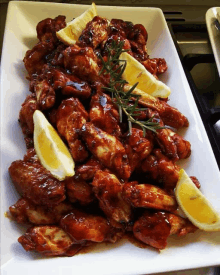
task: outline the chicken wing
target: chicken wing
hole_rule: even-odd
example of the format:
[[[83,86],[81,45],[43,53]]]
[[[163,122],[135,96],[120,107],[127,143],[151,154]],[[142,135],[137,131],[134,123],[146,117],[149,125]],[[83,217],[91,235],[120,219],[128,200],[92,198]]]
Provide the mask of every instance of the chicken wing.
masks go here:
[[[104,218],[100,216],[96,216],[85,213],[78,210],[75,210],[63,217],[60,222],[61,228],[73,239],[75,243],[83,244],[87,241],[98,242],[115,242],[121,238],[123,234],[123,232],[121,229],[113,228],[108,221]]]
[[[73,202],[78,202],[83,205],[86,205],[90,203],[94,200],[95,197],[93,192],[92,190],[92,186],[91,186],[85,181],[81,180],[77,180],[76,177],[72,177],[65,180],[65,184],[66,188],[67,196],[70,202],[75,203]]]
[[[68,47],[63,53],[64,57],[64,67],[68,70],[73,74],[77,76],[81,79],[89,82],[92,83],[97,81],[102,83],[106,85],[107,87],[108,80],[103,75],[99,75],[100,69],[98,65],[99,61],[97,57],[92,48],[88,47],[80,48],[80,47],[76,45]]]
[[[165,101],[155,97],[151,96],[137,88],[135,88],[132,93],[136,94],[141,96],[142,97],[138,100],[139,104],[145,107],[149,108],[158,112],[164,124],[174,128],[178,129],[182,127],[188,127],[189,125],[188,119],[178,110],[176,108],[172,107]],[[130,85],[126,84],[124,87],[124,92],[128,92],[131,87]]]
[[[66,202],[61,202],[60,204],[50,207],[52,206],[47,206],[37,205],[33,204],[29,199],[25,198],[20,198],[15,204],[8,208],[12,217],[16,222],[21,223],[30,223],[38,225],[44,225],[54,224],[58,223],[61,217],[66,214],[74,208],[70,204]]]
[[[162,210],[173,211],[177,209],[177,203],[174,197],[168,194],[167,192],[160,188],[150,184],[138,184],[138,182],[128,182],[130,183],[125,183],[123,186],[123,198],[134,207],[137,207],[150,208]]]
[[[186,219],[180,217],[173,214],[162,212],[151,213],[146,211],[135,223],[133,229],[134,236],[139,240],[149,245],[158,249],[164,249],[167,245],[167,239],[170,235],[177,234],[180,236],[186,235],[186,234],[195,232],[198,229]]]
[[[25,234],[18,238],[18,241],[23,247],[26,251],[35,251],[40,253],[46,256],[72,256],[76,254],[82,247],[81,245],[75,244],[68,234],[63,231],[60,227],[56,226],[48,226],[37,226],[29,228]]]
[[[13,162],[9,168],[9,173],[13,182],[20,193],[25,197],[31,200],[34,204],[39,205],[46,205],[57,204],[65,200],[65,188],[64,183],[54,178],[49,171],[44,168],[38,160],[33,161],[33,155],[29,161],[26,155],[23,160],[18,160]]]
[[[65,17],[65,16],[60,15],[55,18],[56,19],[47,18],[43,20],[38,23],[36,28],[37,34],[38,39],[42,42],[47,41],[45,42],[50,41],[54,43],[56,43],[58,40],[56,36],[56,32],[60,30],[66,26]]]
[[[164,73],[167,69],[168,67],[166,62],[164,58],[151,58],[153,59],[148,58],[148,59],[141,62],[148,71],[157,78],[158,78],[158,75]]]
[[[77,44],[81,47],[91,47],[94,49],[96,48],[107,39],[108,35],[108,24],[109,26],[108,20],[99,16],[95,16],[86,26],[86,27],[82,32],[78,40]]]
[[[120,178],[124,179],[128,179],[131,173],[131,169],[128,163],[128,158],[124,148],[120,141],[118,141],[115,137],[110,135],[107,133],[96,127],[91,123],[85,123],[82,128],[82,136],[88,148],[97,159],[105,166],[117,174]]]
[[[96,172],[99,170],[103,170],[104,168],[102,164],[97,160],[93,157],[91,157],[86,163],[82,165],[75,168],[75,178],[79,180],[90,181],[92,181]]]
[[[40,74],[43,67],[46,63],[47,61],[46,56],[51,53],[55,48],[56,44],[58,43],[58,39],[56,37],[56,32],[65,27],[66,23],[65,22],[65,17],[63,16],[59,16],[54,19],[50,19],[50,18],[44,20],[38,23],[37,28],[37,34],[40,41],[39,43],[34,46],[31,50],[27,51],[23,61],[27,71],[30,77],[33,74]]]
[[[131,171],[133,172],[143,159],[144,159],[150,154],[153,149],[154,143],[153,145],[153,141],[150,137],[148,138],[143,136],[143,131],[139,129],[133,128],[132,127],[131,133],[127,134],[124,144],[125,149],[129,160],[129,163],[131,167]]]
[[[19,122],[23,133],[25,137],[31,138],[33,136],[34,128],[33,115],[36,109],[37,110],[39,108],[37,102],[36,96],[33,94],[27,96],[23,104],[19,113]]]
[[[170,129],[166,129],[171,140],[173,140],[173,141],[175,145],[177,150],[177,154],[179,159],[183,159],[188,158],[191,154],[191,146],[190,142],[186,140],[178,134],[173,131]]]
[[[62,101],[57,111],[56,115],[57,125],[57,129],[59,133],[68,143],[73,159],[77,162],[82,162],[88,157],[88,153],[85,146],[79,138],[79,132],[82,127],[86,122],[88,118],[88,115],[80,101],[76,98],[71,98]]]
[[[99,201],[99,205],[108,218],[115,220],[117,222],[129,222],[131,219],[131,214],[132,214],[130,205],[122,198],[122,192],[123,184],[118,180],[116,176],[107,172],[102,171],[98,171],[95,175],[94,179],[92,183],[94,192]]]
[[[118,109],[112,102],[111,98],[107,95],[103,93],[104,94],[97,94],[93,95],[91,100],[90,107],[89,117],[91,122],[97,127],[110,134],[117,137],[121,137],[122,133],[119,124],[119,116]]]
[[[142,172],[147,173],[147,177],[148,176],[159,183],[162,183],[165,189],[171,189],[175,188],[177,182],[179,177],[179,167],[162,153],[160,149],[154,149],[150,155],[142,162],[140,169]]]
[[[85,99],[91,96],[91,89],[86,81],[82,81],[77,77],[71,74],[66,73],[63,69],[54,68],[48,65],[45,65],[42,70],[42,73],[36,77],[37,76],[33,76],[30,83],[30,90],[36,94],[38,104],[42,110],[46,110],[51,108],[54,106],[57,96],[60,97],[60,93],[66,96],[71,96]]]

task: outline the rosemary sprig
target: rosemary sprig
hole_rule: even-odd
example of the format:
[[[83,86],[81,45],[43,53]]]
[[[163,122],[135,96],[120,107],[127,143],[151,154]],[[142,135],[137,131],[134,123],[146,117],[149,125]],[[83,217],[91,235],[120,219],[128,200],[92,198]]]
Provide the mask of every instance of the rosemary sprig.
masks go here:
[[[156,130],[164,127],[159,126],[159,122],[153,122],[153,117],[146,121],[139,121],[134,118],[139,115],[140,115],[140,111],[148,109],[146,108],[138,108],[138,102],[141,96],[132,93],[138,84],[138,82],[132,86],[128,92],[124,93],[124,85],[127,84],[126,80],[122,79],[122,75],[126,67],[126,60],[120,60],[119,58],[122,52],[127,52],[123,49],[124,41],[117,42],[113,40],[112,45],[106,48],[108,53],[106,62],[100,54],[103,65],[102,70],[101,68],[100,74],[109,75],[110,79],[108,87],[104,87],[105,90],[111,93],[113,99],[115,99],[117,104],[119,108],[120,122],[122,122],[122,115],[123,111],[127,117],[129,126],[129,133],[131,133],[132,123],[138,125],[142,128],[144,137],[146,134],[146,130],[152,131],[156,133]]]

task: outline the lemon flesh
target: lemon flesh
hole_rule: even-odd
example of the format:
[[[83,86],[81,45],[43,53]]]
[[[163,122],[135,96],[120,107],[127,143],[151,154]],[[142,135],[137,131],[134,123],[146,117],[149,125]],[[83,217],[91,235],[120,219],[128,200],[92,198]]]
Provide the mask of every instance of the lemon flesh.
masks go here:
[[[185,214],[192,223],[199,228],[206,231],[220,231],[220,217],[218,213],[214,209],[208,200],[195,185],[183,169],[180,170],[179,179],[176,188],[175,193],[177,201]]]
[[[149,72],[148,72],[144,66],[129,54],[125,52],[123,52],[120,56],[119,60],[123,60],[127,61],[126,67],[124,72],[123,72],[122,76],[129,84],[133,85],[138,82],[137,88],[141,90],[146,93],[155,97],[167,98],[170,95],[171,91],[169,87],[162,82],[158,80]]]
[[[91,6],[91,7],[78,17],[71,21],[72,22],[67,23],[67,26],[56,33],[57,38],[67,45],[72,45],[76,43],[82,32],[85,28],[88,22],[90,22],[97,14],[96,6],[93,2]]]
[[[46,169],[50,171],[53,176],[60,180],[64,180],[68,176],[72,176],[75,174],[74,169],[75,165],[71,155],[68,149],[59,136],[55,130],[47,120],[43,114],[43,113],[38,110],[36,110],[33,117],[34,121],[34,144],[36,152],[42,164]]]

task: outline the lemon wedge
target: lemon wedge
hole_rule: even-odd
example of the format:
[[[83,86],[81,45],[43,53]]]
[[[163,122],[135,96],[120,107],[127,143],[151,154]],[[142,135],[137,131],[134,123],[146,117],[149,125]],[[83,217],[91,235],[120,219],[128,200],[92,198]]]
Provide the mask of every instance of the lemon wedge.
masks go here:
[[[78,17],[71,21],[72,22],[67,23],[67,26],[56,33],[57,38],[67,45],[72,45],[76,43],[82,32],[85,28],[87,23],[91,21],[96,15],[97,17],[97,12],[95,3],[92,3],[91,7]]]
[[[51,174],[59,180],[64,180],[68,176],[72,176],[75,174],[74,169],[75,165],[71,155],[68,149],[52,126],[47,120],[42,112],[36,109],[33,116],[34,124],[34,146],[37,154],[42,164],[45,168],[51,172]]]
[[[122,76],[129,84],[133,85],[138,82],[137,88],[141,90],[146,93],[155,97],[167,98],[170,95],[171,91],[169,87],[162,82],[158,80],[149,72],[148,72],[144,66],[129,54],[125,52],[123,52],[120,56],[119,60],[123,60],[127,61],[127,64],[124,72],[123,72]]]
[[[195,185],[183,169],[181,169],[179,175],[179,179],[175,191],[176,198],[181,208],[190,221],[196,226],[202,230],[207,231],[220,231],[220,217],[218,213],[214,210],[212,206],[208,200]]]

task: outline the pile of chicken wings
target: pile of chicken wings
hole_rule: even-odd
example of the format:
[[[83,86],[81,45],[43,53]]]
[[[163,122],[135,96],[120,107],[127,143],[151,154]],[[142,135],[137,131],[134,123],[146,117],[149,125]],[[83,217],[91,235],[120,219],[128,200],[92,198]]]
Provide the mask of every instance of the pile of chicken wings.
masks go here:
[[[110,76],[101,74],[102,63],[100,54],[105,61],[111,41],[124,41],[124,48],[135,58],[144,65],[146,69],[156,77],[167,70],[166,60],[159,58],[150,59],[146,47],[148,35],[142,24],[134,24],[117,19],[108,20],[98,16],[88,23],[76,44],[71,46],[66,45],[57,39],[56,32],[66,26],[65,17],[59,16],[54,19],[48,18],[38,23],[36,30],[39,41],[24,57],[24,62],[30,83],[30,93],[22,105],[19,116],[19,120],[27,147],[27,151],[23,160],[14,161],[9,168],[11,178],[21,197],[9,210],[11,216],[16,222],[30,225],[29,230],[17,240],[28,251],[36,251],[47,256],[75,255],[83,248],[97,243],[106,242],[115,243],[127,234],[133,234],[134,238],[157,249],[164,249],[167,244],[167,238],[173,234],[182,236],[197,229],[194,225],[177,214],[177,204],[174,194],[174,190],[179,174],[178,160],[188,158],[191,152],[191,145],[175,131],[189,125],[187,118],[176,109],[170,106],[165,99],[156,98],[146,95],[139,100],[139,107],[146,107],[135,118],[142,121],[152,118],[163,127],[155,132],[147,130],[146,134],[135,124],[129,132],[126,116],[120,123],[118,106],[108,93],[102,88],[108,86]],[[67,145],[76,164],[75,175],[62,181],[55,178],[41,164],[35,152],[33,141],[33,114],[37,110],[41,110]],[[193,183],[199,188],[199,181],[193,176]]]

